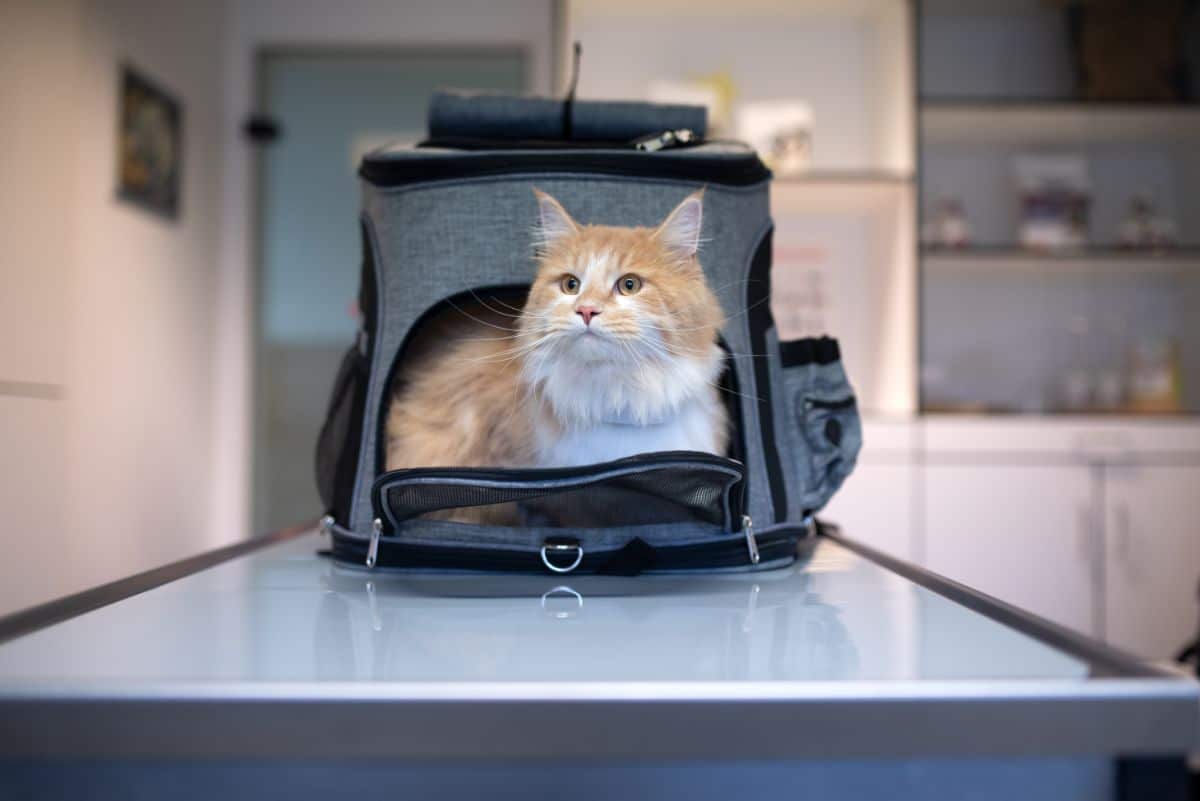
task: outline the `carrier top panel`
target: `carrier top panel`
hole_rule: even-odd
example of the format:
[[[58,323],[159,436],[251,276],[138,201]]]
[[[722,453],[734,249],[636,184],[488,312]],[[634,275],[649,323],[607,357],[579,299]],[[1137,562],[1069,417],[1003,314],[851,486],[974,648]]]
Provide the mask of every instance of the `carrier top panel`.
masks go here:
[[[425,146],[414,148],[398,145],[374,151],[365,158],[360,169],[360,176],[371,185],[382,188],[402,186],[422,182],[520,174],[554,172],[629,176],[698,182],[732,187],[757,185],[770,179],[771,174],[752,148],[737,142],[720,142],[650,151],[609,146],[596,148],[583,143],[564,147],[561,142],[543,147],[533,143],[499,143],[494,141],[456,140],[453,147]]]

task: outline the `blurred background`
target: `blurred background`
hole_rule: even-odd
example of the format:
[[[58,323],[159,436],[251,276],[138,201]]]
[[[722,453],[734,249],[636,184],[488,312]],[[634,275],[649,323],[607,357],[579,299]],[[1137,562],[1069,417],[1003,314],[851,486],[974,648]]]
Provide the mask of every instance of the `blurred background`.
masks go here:
[[[573,40],[583,43],[579,96],[703,102],[717,134],[750,140],[775,169],[774,311],[782,339],[828,332],[838,337],[867,422],[861,464],[827,512],[851,536],[1077,629],[1155,659],[1169,659],[1196,632],[1200,550],[1200,66],[1200,26],[1195,2],[808,0],[412,0],[229,0],[207,3],[140,0],[0,0],[0,559],[0,615],[319,515],[312,454],[339,355],[353,341],[358,319],[357,161],[366,150],[391,141],[420,141],[430,91],[447,86],[564,93]]]

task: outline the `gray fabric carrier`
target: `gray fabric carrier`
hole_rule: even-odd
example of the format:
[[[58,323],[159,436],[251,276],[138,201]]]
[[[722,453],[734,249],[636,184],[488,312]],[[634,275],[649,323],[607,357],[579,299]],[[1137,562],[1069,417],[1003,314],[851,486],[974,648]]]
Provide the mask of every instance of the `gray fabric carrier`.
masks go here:
[[[770,175],[752,150],[738,143],[710,143],[653,152],[618,147],[388,148],[367,155],[360,171],[363,181],[362,331],[342,363],[318,446],[317,476],[336,559],[377,568],[636,574],[642,572],[761,569],[790,563],[813,518],[854,467],[861,440],[860,421],[835,340],[824,338],[779,343],[769,309],[772,224],[767,204]],[[579,222],[623,226],[656,226],[689,192],[705,187],[701,263],[727,317],[720,343],[728,355],[723,387],[734,429],[727,457],[687,452],[648,454],[594,466],[545,470],[430,468],[384,472],[384,429],[394,376],[412,336],[437,315],[484,297],[518,303],[535,272],[531,239],[538,214],[534,186],[555,196]],[[431,519],[425,514],[450,508],[512,502],[529,511],[527,526],[486,526]],[[570,523],[579,508],[593,512],[587,523]]]

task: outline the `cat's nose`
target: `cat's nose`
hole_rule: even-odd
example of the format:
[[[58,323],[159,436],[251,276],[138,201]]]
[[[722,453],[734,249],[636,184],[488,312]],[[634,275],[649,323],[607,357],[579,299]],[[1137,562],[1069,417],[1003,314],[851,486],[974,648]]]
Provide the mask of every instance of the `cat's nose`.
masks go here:
[[[593,306],[580,306],[576,308],[576,313],[582,317],[585,325],[590,326],[591,319],[601,313],[600,310]]]

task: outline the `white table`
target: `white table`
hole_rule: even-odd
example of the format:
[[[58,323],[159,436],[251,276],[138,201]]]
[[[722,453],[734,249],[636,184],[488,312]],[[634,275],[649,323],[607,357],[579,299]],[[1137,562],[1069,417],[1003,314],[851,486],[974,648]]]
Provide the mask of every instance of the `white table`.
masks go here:
[[[1157,782],[1178,781],[1182,755],[1199,745],[1200,689],[1186,677],[1133,662],[1104,648],[914,568],[825,537],[792,569],[702,576],[583,577],[398,574],[341,566],[315,554],[326,543],[310,532],[241,555],[0,644],[0,797],[227,798],[403,797],[405,791],[440,797],[632,797],[631,793],[690,798],[818,797],[823,798],[1134,798]]]

